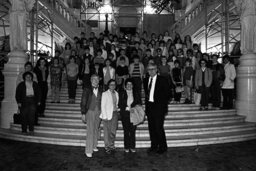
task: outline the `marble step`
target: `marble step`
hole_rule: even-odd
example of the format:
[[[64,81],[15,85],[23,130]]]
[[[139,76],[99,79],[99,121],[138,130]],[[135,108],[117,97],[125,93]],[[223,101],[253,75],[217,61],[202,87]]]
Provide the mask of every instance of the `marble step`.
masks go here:
[[[239,123],[244,122],[245,117],[243,116],[233,115],[232,116],[228,116],[208,117],[189,118],[185,118],[179,119],[180,118],[175,119],[168,119],[168,117],[165,121],[164,126],[183,126],[202,125],[212,125],[216,124],[235,123]],[[85,124],[83,123],[82,123],[81,119],[77,118],[76,119],[70,118],[66,118],[42,117],[40,118],[39,119],[39,124],[47,124],[66,125],[75,125],[80,126]],[[148,127],[147,120],[142,123],[144,124],[139,125],[139,127]],[[119,121],[119,125],[121,125],[121,121]]]
[[[236,114],[236,110],[214,110],[202,111],[194,110],[196,111],[189,110],[187,111],[175,111],[169,112],[167,116],[165,117],[170,119],[173,118],[185,118],[183,117],[189,118],[187,117],[194,118],[198,117],[215,116],[227,116],[234,115]],[[60,110],[55,110],[57,111],[50,110],[52,111],[46,111],[45,113],[45,117],[65,118],[81,118],[81,113],[79,112],[73,113],[75,112],[65,113],[64,113]]]
[[[67,97],[60,97],[60,103],[52,103],[55,104],[69,104],[68,101],[69,98]],[[75,99],[75,103],[73,104],[80,104],[81,100],[81,97],[76,97]],[[46,101],[47,105],[50,104],[51,104],[52,98],[50,97],[48,97]],[[181,104],[185,102],[185,98],[181,98],[180,101]],[[142,103],[144,104],[145,101],[142,97]]]
[[[168,136],[167,141],[168,147],[196,146],[200,145],[213,144],[226,143],[244,141],[249,140],[256,139],[256,130],[250,130],[248,131],[243,131],[223,133],[219,133],[207,135],[200,135],[196,136],[192,135],[176,136]],[[20,141],[28,142],[43,143],[48,144],[63,145],[74,146],[78,146],[85,147],[85,136],[65,135],[60,135],[40,133],[35,133],[34,136],[23,135],[18,131],[7,129],[0,129],[0,138],[2,138]],[[136,148],[146,148],[150,147],[150,141],[144,140],[143,141],[143,137],[140,141],[136,141]],[[123,148],[123,138],[117,138],[114,145],[118,148]],[[103,140],[99,140],[98,145],[100,147],[104,147],[104,143]]]
[[[80,98],[75,98],[79,101],[75,101],[77,102],[70,104],[72,103],[68,103],[68,98],[61,98],[64,99],[59,102],[61,103],[51,103],[52,99],[50,98],[48,98],[46,102],[46,106],[72,106],[76,107],[80,106],[81,98],[79,99]],[[182,102],[180,103],[174,103],[169,101],[169,104],[181,106],[187,106],[196,105],[194,104],[183,104]],[[186,98],[181,98],[181,101],[184,101],[185,99]],[[142,101],[145,101],[143,98]],[[211,103],[208,105],[211,106]]]
[[[46,107],[46,111],[44,112],[50,112],[54,110],[60,110],[66,113],[68,112],[71,113],[76,112],[80,112],[80,106],[76,105],[78,106],[71,106],[65,105],[67,106],[61,105],[63,106],[53,105],[47,105]],[[175,111],[179,110],[177,111],[192,110],[198,110],[199,108],[199,106],[194,104],[184,105],[183,104],[177,105],[173,105],[169,104],[168,106],[168,110],[171,111]]]
[[[200,126],[178,127],[171,126],[167,128],[166,128],[165,132],[167,137],[171,136],[198,135],[208,134],[230,132],[243,131],[252,130],[256,130],[256,128],[255,124],[249,123],[242,123],[240,124],[220,124],[212,126],[213,125]],[[73,135],[86,136],[86,126],[82,127],[73,126],[67,127],[59,127],[55,125],[41,125],[35,127],[35,133],[46,133],[50,134],[69,135]],[[143,129],[139,129],[136,131],[136,135],[138,142],[142,137],[144,138],[148,138],[149,141],[149,133],[147,128]],[[20,131],[21,129],[21,125],[15,124],[11,124],[11,129],[13,130]],[[116,137],[123,137],[123,129],[121,125],[117,131]],[[101,126],[100,136],[103,138],[103,130]]]

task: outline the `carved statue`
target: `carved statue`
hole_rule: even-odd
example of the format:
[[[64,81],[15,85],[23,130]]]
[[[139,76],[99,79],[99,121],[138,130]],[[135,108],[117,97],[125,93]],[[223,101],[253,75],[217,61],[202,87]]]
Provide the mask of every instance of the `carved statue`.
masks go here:
[[[237,12],[240,14],[241,28],[241,48],[242,54],[256,53],[256,0],[236,0],[234,1],[237,8]]]
[[[36,0],[10,0],[12,5],[10,9],[10,33],[11,31],[10,38],[10,43],[11,51],[23,51],[27,50],[27,27],[26,23],[27,19],[27,12],[29,12],[33,8],[35,1]]]

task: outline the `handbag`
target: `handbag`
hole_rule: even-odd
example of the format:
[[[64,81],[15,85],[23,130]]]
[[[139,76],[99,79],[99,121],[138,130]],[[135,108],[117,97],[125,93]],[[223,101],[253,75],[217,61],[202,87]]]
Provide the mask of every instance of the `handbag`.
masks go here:
[[[176,94],[177,93],[180,93],[184,91],[184,87],[182,86],[177,86],[175,89]]]
[[[21,116],[19,108],[17,112],[18,113],[14,113],[13,118],[14,124],[21,124]]]

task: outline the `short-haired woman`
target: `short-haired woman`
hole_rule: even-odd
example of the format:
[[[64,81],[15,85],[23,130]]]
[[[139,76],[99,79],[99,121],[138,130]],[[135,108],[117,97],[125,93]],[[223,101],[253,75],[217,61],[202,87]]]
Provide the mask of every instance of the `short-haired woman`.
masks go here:
[[[130,149],[131,152],[135,152],[135,138],[136,126],[133,125],[130,120],[130,114],[131,108],[139,104],[140,105],[142,104],[140,96],[140,93],[136,90],[135,90],[133,86],[133,82],[131,78],[127,78],[125,82],[125,87],[124,91],[122,88],[121,91],[119,93],[119,101],[118,105],[120,109],[120,114],[124,132],[124,144],[125,152],[128,153]]]
[[[106,91],[102,94],[101,105],[101,112],[100,117],[103,121],[104,136],[104,140],[106,153],[110,154],[115,148],[114,141],[115,143],[116,132],[118,124],[118,106],[119,96],[117,91],[115,91],[116,85],[116,84],[115,80],[111,79],[108,83],[108,90]]]
[[[19,83],[16,89],[16,93],[15,96],[18,106],[20,110],[21,117],[22,133],[26,134],[27,132],[27,125],[29,128],[29,134],[32,135],[34,134],[34,129],[35,117],[37,106],[38,105],[40,105],[41,92],[37,83],[33,81],[33,74],[29,71],[28,71],[23,74],[23,82]]]

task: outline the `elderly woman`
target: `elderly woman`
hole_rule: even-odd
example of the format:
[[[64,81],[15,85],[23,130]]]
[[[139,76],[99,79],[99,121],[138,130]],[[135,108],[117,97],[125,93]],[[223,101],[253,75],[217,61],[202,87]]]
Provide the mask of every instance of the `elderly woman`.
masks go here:
[[[125,90],[121,90],[119,94],[119,103],[118,105],[120,109],[121,120],[122,122],[124,133],[124,144],[125,152],[128,153],[130,149],[131,152],[135,152],[135,138],[136,126],[133,125],[130,120],[130,114],[131,108],[139,104],[140,105],[142,104],[139,92],[134,89],[133,88],[133,82],[131,78],[128,78],[125,82]]]
[[[101,105],[101,112],[100,117],[103,121],[104,136],[104,140],[106,153],[110,154],[111,152],[115,150],[114,142],[115,140],[117,127],[118,125],[118,106],[119,96],[117,92],[116,90],[115,92],[116,84],[115,80],[111,79],[108,83],[107,85],[109,89],[102,94]]]
[[[21,117],[22,133],[27,133],[27,125],[29,128],[29,134],[32,135],[33,135],[34,127],[35,116],[37,105],[40,105],[41,91],[40,91],[37,83],[33,81],[33,74],[29,71],[28,71],[23,74],[23,81],[20,83],[18,85],[16,89],[16,93],[15,97],[19,108],[20,109]]]

